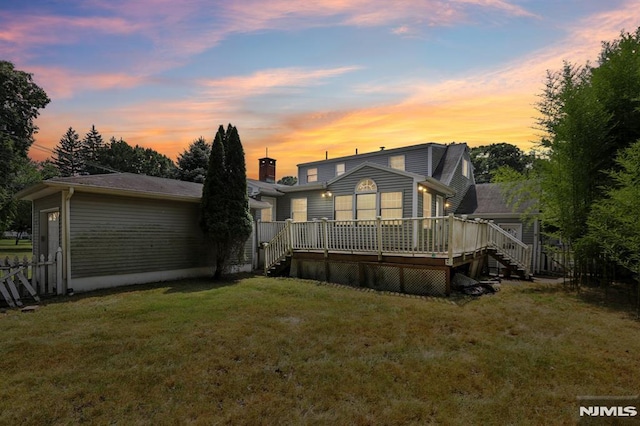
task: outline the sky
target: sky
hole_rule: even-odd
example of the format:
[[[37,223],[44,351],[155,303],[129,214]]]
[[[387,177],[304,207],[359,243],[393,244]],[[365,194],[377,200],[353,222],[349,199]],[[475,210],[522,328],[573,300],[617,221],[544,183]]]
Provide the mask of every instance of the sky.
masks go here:
[[[95,125],[106,141],[112,137],[157,150],[174,160],[200,135],[211,142],[219,125],[231,123],[238,129],[245,151],[248,177],[258,178],[257,161],[267,153],[277,160],[277,177],[296,174],[296,164],[377,150],[430,142],[467,142],[471,147],[500,142],[512,143],[529,152],[541,137],[535,128],[536,104],[544,86],[547,70],[559,70],[565,60],[577,64],[596,63],[603,41],[616,39],[622,30],[632,32],[640,25],[640,0],[329,0],[325,1],[255,0],[28,0],[22,1],[0,0],[0,58],[33,75],[34,80],[52,99],[35,122],[39,129],[29,155],[36,160],[45,160],[70,126],[83,136]]]

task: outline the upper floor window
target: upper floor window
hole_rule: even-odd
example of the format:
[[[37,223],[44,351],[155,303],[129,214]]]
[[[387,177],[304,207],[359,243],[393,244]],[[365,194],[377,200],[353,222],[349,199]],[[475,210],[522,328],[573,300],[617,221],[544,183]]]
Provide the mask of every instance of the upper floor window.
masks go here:
[[[398,156],[393,156],[389,157],[389,167],[400,170],[405,170],[405,156],[403,155],[396,155]]]
[[[469,178],[470,176],[470,164],[468,159],[464,158],[462,160],[462,173],[464,177]]]
[[[366,179],[361,180],[356,187],[356,192],[373,192],[377,191],[377,186],[375,182],[371,179],[370,178],[366,178]]]
[[[345,173],[345,163],[338,163],[340,164],[336,164],[336,176],[337,176],[341,175]]]
[[[314,182],[316,182],[318,179],[318,169],[316,168],[312,168],[307,170],[307,183]]]

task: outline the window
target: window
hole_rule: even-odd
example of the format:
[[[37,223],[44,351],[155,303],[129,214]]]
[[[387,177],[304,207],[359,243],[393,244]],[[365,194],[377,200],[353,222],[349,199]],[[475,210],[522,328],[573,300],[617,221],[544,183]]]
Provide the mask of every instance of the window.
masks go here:
[[[267,208],[261,209],[261,211],[260,220],[263,222],[271,222],[273,221],[272,208],[270,207],[271,208]]]
[[[382,219],[390,219],[401,218],[403,217],[402,200],[402,192],[390,192],[386,193],[381,193],[380,197],[381,215]]]
[[[375,182],[371,179],[367,178],[360,181],[356,187],[356,192],[373,192],[377,191],[377,186]]]
[[[291,206],[292,212],[291,217],[294,222],[300,222],[307,221],[307,200],[308,199],[304,198],[291,199]]]
[[[338,163],[340,164],[336,164],[336,176],[337,176],[341,175],[345,173],[345,163]]]
[[[405,170],[405,156],[403,155],[399,155],[397,156],[393,156],[389,157],[389,167],[400,170]]]
[[[470,167],[469,160],[468,160],[465,158],[463,158],[462,161],[462,173],[464,177],[469,178],[470,174]]]
[[[267,202],[267,203],[271,204],[271,207],[267,208],[261,209],[260,214],[260,220],[263,222],[272,222],[274,217],[275,203],[275,199],[271,197],[262,197],[261,201]]]
[[[316,168],[312,168],[307,170],[307,183],[314,182],[316,182],[318,179],[318,169]]]
[[[432,215],[432,194],[424,190],[423,195],[423,217],[431,217]]]
[[[345,195],[343,196],[337,196],[334,198],[335,206],[335,220],[353,220],[353,195]]]
[[[366,194],[357,194],[356,199],[356,219],[360,219],[371,220],[375,219],[377,211],[376,205],[377,193],[368,193]]]

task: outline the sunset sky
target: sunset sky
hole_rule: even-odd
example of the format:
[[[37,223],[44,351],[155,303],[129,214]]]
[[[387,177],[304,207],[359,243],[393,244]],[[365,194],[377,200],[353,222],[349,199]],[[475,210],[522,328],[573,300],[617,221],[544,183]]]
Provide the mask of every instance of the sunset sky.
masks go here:
[[[580,64],[596,61],[603,40],[615,40],[622,30],[633,31],[640,25],[640,0],[333,0],[323,1],[255,0],[220,1],[206,0],[29,0],[21,2],[3,1],[0,10],[0,59],[13,62],[17,68],[31,73],[52,100],[37,120],[40,130],[30,153],[33,159],[44,160],[70,126],[84,137],[93,123],[106,141],[112,136],[159,151],[174,160],[200,135],[211,141],[219,124],[231,123],[238,128],[246,153],[248,177],[257,177],[257,159],[266,153],[278,160],[278,178],[296,173],[296,164],[331,157],[359,153],[426,142],[466,142],[471,146],[507,141],[529,151],[537,140],[534,105],[543,87],[546,71],[560,69],[563,59]]]

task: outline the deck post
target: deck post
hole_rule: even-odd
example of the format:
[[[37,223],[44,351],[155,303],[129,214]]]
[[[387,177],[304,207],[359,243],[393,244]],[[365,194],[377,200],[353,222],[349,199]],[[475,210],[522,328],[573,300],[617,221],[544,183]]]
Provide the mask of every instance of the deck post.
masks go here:
[[[293,232],[292,225],[293,219],[290,218],[285,221],[286,222],[285,226],[287,229],[287,250],[292,256],[293,250]]]
[[[378,254],[378,261],[382,261],[383,244],[382,243],[382,233],[381,220],[382,220],[381,216],[377,216],[376,219],[377,244]]]
[[[323,243],[324,249],[324,257],[327,258],[328,256],[328,218],[324,217],[322,219],[321,217],[322,225],[322,232],[324,244]]]
[[[450,212],[448,223],[448,239],[447,243],[448,249],[448,257],[445,263],[449,266],[453,266],[453,260],[454,254],[453,250],[454,240],[454,214]]]

